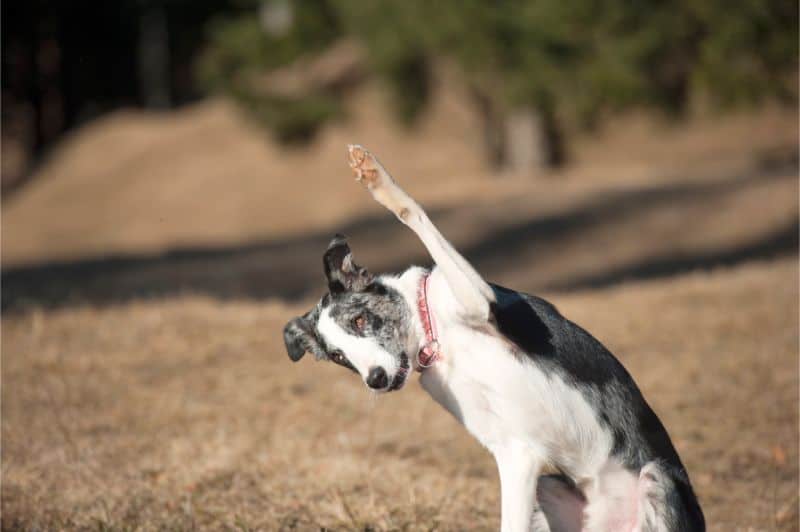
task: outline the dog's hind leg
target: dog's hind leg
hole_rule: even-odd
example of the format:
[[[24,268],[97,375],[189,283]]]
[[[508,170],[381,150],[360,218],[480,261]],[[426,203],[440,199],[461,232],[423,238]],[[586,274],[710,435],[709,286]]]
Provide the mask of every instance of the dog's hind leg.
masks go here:
[[[583,531],[584,511],[586,500],[581,492],[562,477],[555,475],[545,475],[539,477],[537,485],[537,497],[538,503],[550,527],[551,532],[579,532]]]
[[[414,231],[423,243],[433,259],[442,272],[450,288],[467,317],[485,320],[489,317],[490,303],[496,300],[491,288],[466,260],[449,243],[430,220],[425,212],[406,192],[401,189],[390,175],[370,152],[358,145],[350,145],[348,149],[349,153],[349,163],[359,181],[363,182],[374,198],[397,216],[399,220]]]
[[[657,462],[649,462],[640,470],[638,484],[638,510],[637,521],[632,532],[705,532],[704,518],[688,483],[669,475]]]

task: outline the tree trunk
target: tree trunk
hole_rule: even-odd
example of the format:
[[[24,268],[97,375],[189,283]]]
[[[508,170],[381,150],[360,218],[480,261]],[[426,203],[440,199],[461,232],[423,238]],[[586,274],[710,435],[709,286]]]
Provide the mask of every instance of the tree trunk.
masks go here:
[[[512,111],[506,118],[506,166],[511,170],[517,172],[524,172],[548,170],[561,165],[564,161],[563,140],[559,130],[553,113],[541,108],[529,107],[521,107]]]
[[[472,92],[481,120],[485,155],[491,169],[496,171],[504,169],[507,161],[506,152],[506,133],[504,120],[499,110],[490,97],[485,93],[474,88]]]
[[[522,173],[539,172],[550,170],[563,164],[565,159],[563,140],[558,124],[553,113],[546,108],[533,106],[518,107],[509,112],[505,112],[488,93],[473,87],[472,94],[482,122],[484,148],[489,166],[496,171],[509,171]]]
[[[166,108],[170,106],[170,92],[171,84],[169,66],[169,44],[168,23],[165,7],[160,4],[155,4],[144,7],[140,17],[139,48],[139,67],[140,89],[144,106],[150,108]]]

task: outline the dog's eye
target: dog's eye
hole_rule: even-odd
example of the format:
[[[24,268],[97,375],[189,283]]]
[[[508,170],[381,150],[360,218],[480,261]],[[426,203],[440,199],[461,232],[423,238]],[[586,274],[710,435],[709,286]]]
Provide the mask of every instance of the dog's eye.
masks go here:
[[[359,315],[353,319],[353,327],[358,330],[361,331],[365,328],[366,323],[366,319],[363,315]]]
[[[340,364],[344,364],[345,360],[344,354],[340,351],[336,351],[336,352],[331,353],[330,358],[333,362]]]

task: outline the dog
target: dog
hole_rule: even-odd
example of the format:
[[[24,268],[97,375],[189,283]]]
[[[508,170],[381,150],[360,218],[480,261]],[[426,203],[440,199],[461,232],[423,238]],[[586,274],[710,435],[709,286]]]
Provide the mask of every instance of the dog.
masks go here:
[[[375,157],[362,146],[348,147],[349,163],[357,178],[375,198],[419,237],[436,265],[430,270],[412,266],[399,275],[374,275],[356,263],[344,236],[336,235],[322,257],[329,290],[309,313],[291,320],[284,328],[284,340],[289,357],[296,362],[308,352],[358,373],[368,388],[379,393],[401,390],[413,370],[419,371],[421,386],[493,454],[497,464],[501,486],[501,531],[685,532],[705,530],[704,517],[686,471],[666,431],[625,368],[602,344],[543,299],[487,283],[441,234],[420,206],[402,190]]]

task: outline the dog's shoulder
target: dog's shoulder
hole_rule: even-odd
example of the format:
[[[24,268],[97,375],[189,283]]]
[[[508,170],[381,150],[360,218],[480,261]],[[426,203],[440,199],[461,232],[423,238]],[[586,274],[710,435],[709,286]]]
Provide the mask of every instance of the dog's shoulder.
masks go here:
[[[563,316],[553,304],[539,297],[492,285],[497,301],[491,308],[493,325],[503,336],[515,344],[525,357],[545,371],[556,372],[576,385],[587,385],[593,387],[619,386],[636,389],[632,379],[624,367],[601,342],[581,327]]]
[[[556,307],[542,298],[519,292],[498,285],[490,284],[495,296],[495,300],[490,307],[490,319],[500,333],[515,344],[527,354],[551,355],[555,348],[554,337],[560,330],[557,322],[563,319]]]
[[[581,327],[564,317],[553,304],[540,297],[516,291],[496,285],[492,285],[497,300],[491,307],[491,319],[499,332],[514,343],[528,356],[547,365],[554,364],[569,372],[579,381],[595,381],[622,375],[614,375],[620,370],[625,371],[609,351],[596,339]]]

